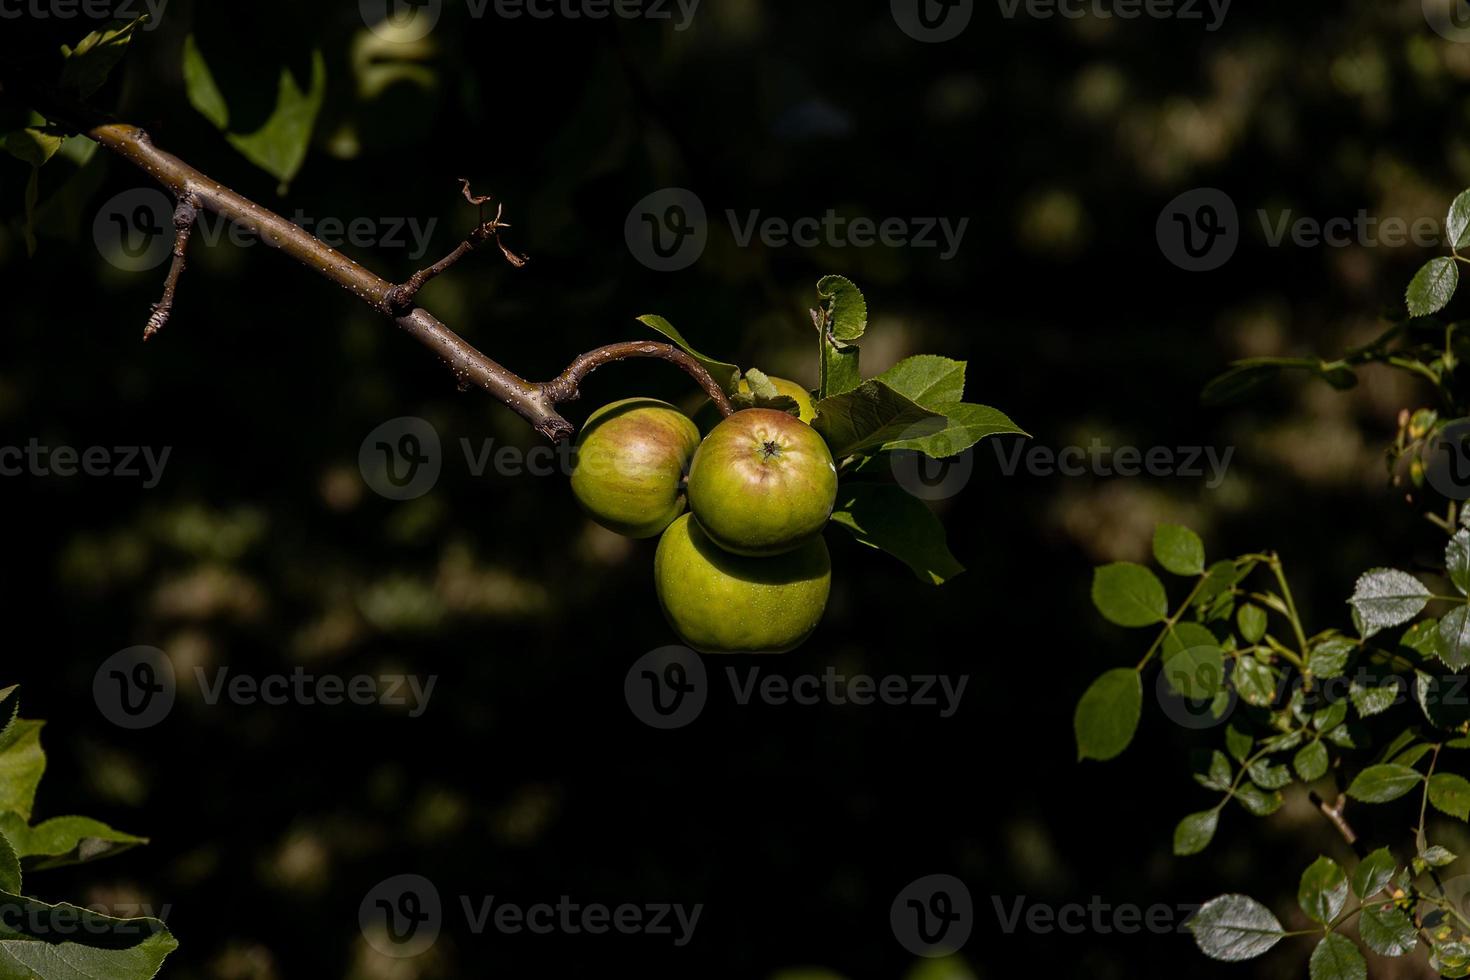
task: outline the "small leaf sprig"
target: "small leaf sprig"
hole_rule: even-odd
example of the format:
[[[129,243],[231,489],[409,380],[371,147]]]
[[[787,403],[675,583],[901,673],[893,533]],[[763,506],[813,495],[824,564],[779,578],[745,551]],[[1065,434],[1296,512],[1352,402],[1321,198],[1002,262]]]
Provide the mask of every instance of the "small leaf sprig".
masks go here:
[[[1119,626],[1158,631],[1137,665],[1105,671],[1081,697],[1073,719],[1079,758],[1110,759],[1129,747],[1140,721],[1145,670],[1160,659],[1160,699],[1189,705],[1198,728],[1223,727],[1223,747],[1201,755],[1193,779],[1220,797],[1213,806],[1181,818],[1174,832],[1173,851],[1183,857],[1206,850],[1218,831],[1222,811],[1233,800],[1254,817],[1267,817],[1284,805],[1282,791],[1296,781],[1306,786],[1315,805],[1360,857],[1351,879],[1333,859],[1320,857],[1302,874],[1298,902],[1322,932],[1310,962],[1314,980],[1365,977],[1364,956],[1340,927],[1357,916],[1363,944],[1385,956],[1406,955],[1424,942],[1432,965],[1445,976],[1470,976],[1470,926],[1465,899],[1439,877],[1457,856],[1428,838],[1426,820],[1430,808],[1463,821],[1470,817],[1470,781],[1442,766],[1457,750],[1470,749],[1470,708],[1459,692],[1460,672],[1470,661],[1470,527],[1470,520],[1451,535],[1445,550],[1446,576],[1457,594],[1437,595],[1411,574],[1376,568],[1359,577],[1350,601],[1355,636],[1332,630],[1308,634],[1297,608],[1283,562],[1277,553],[1253,553],[1207,565],[1202,539],[1185,527],[1160,525],[1153,539],[1153,556],[1164,571],[1194,582],[1172,612],[1164,582],[1146,566],[1121,561],[1096,568],[1091,597],[1102,617]],[[1188,924],[1202,952],[1221,960],[1242,960],[1261,955],[1286,936],[1316,934],[1318,929],[1289,933],[1266,907],[1245,895],[1229,894],[1207,902]],[[1367,854],[1346,816],[1347,804],[1390,804],[1417,791],[1419,819],[1409,860],[1401,867],[1388,846]],[[1397,717],[1396,734],[1375,751],[1374,736]],[[1450,604],[1441,618],[1419,618],[1431,603]],[[1420,717],[1397,718],[1409,692]],[[1344,791],[1343,773],[1354,774]],[[1358,902],[1348,909],[1349,889]]]

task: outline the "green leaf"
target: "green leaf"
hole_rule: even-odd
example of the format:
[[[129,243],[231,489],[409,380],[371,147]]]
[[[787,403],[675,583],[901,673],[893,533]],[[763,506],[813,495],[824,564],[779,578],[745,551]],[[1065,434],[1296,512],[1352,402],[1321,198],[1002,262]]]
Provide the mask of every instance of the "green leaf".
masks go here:
[[[649,314],[638,317],[637,321],[659,333],[702,364],[729,397],[736,393],[740,377],[740,371],[736,365],[711,358],[695,350],[675,327],[661,316]]]
[[[161,920],[148,918],[118,919],[66,904],[50,905],[8,893],[0,893],[0,976],[8,980],[102,980],[153,980],[168,954],[177,948],[177,943]]]
[[[862,382],[859,365],[861,348],[857,345],[838,342],[825,335],[820,338],[820,372],[818,398],[824,398],[844,394],[857,388]]]
[[[853,341],[862,337],[867,326],[868,308],[865,298],[857,286],[845,277],[838,275],[827,275],[817,283],[817,291],[828,314],[828,332],[839,341]]]
[[[1173,853],[1177,856],[1187,856],[1201,852],[1209,845],[1216,831],[1218,823],[1218,810],[1212,809],[1185,816],[1175,828],[1173,840]]]
[[[816,402],[814,426],[827,441],[834,457],[840,459],[853,454],[872,450],[899,439],[917,438],[937,432],[946,426],[943,417],[924,408],[877,380],[869,380],[848,392],[823,398]]]
[[[228,107],[192,33],[185,38],[183,72],[186,90],[191,105],[217,127],[225,131],[227,140],[250,161],[276,178],[284,185],[294,179],[304,161],[326,88],[325,63],[320,50],[312,50],[310,76],[304,89],[289,67],[282,66],[275,82],[275,106],[260,127],[247,133],[233,130]]]
[[[1457,287],[1459,275],[1456,261],[1448,257],[1436,257],[1423,265],[1413,278],[1405,293],[1406,304],[1411,315],[1416,317],[1431,315],[1443,309],[1453,297]]]
[[[1112,623],[1126,627],[1143,627],[1164,621],[1167,617],[1167,597],[1162,584],[1150,570],[1138,564],[1126,562],[1117,562],[1095,568],[1091,591],[1092,601],[1101,614]]]
[[[1463,594],[1470,593],[1470,528],[1457,531],[1447,544],[1445,555],[1446,570],[1454,586]]]
[[[44,724],[38,720],[15,720],[8,734],[8,742],[0,752],[0,812],[15,812],[26,820],[30,820],[36,791],[46,767],[46,758],[40,743],[40,732]]]
[[[881,450],[912,450],[921,452],[933,458],[949,458],[965,451],[982,439],[997,434],[1029,435],[1002,412],[989,406],[960,402],[925,406],[945,417],[944,425],[935,431],[886,442]]]
[[[906,358],[876,378],[923,407],[936,411],[941,411],[939,406],[961,402],[964,392],[966,363],[937,355],[917,355]]]
[[[0,751],[6,749],[20,735],[16,724],[18,719],[19,705],[19,685],[13,685],[0,690]]]
[[[1173,574],[1192,577],[1203,574],[1205,565],[1205,552],[1203,543],[1197,534],[1189,528],[1175,525],[1161,524],[1155,528],[1153,540],[1153,554],[1161,566]]]
[[[1298,897],[1299,904],[1308,917],[1320,923],[1329,923],[1341,912],[1348,896],[1348,882],[1343,870],[1334,860],[1320,855],[1302,874],[1299,882]]]
[[[1234,771],[1228,758],[1218,750],[1212,750],[1209,757],[1208,767],[1204,773],[1195,773],[1194,777],[1202,786],[1223,792],[1227,792],[1231,789]]]
[[[925,504],[896,485],[857,482],[841,484],[831,520],[846,529],[862,544],[885,551],[906,563],[920,580],[938,586],[964,571],[947,546],[943,525]]]
[[[22,871],[19,858],[10,842],[4,835],[0,833],[0,889],[7,892],[18,893],[22,890]]]
[[[1366,945],[1380,955],[1394,957],[1409,953],[1417,946],[1418,936],[1416,929],[1406,913],[1390,904],[1364,907],[1359,924],[1360,935]]]
[[[1342,701],[1333,701],[1313,712],[1311,716],[1313,727],[1317,730],[1321,731],[1334,728],[1346,720],[1348,711],[1347,703]]]
[[[1414,768],[1393,764],[1381,764],[1367,767],[1358,774],[1347,790],[1349,796],[1364,802],[1381,803],[1396,799],[1411,791],[1423,781],[1423,776]]]
[[[1357,644],[1345,637],[1332,637],[1319,643],[1311,649],[1308,662],[1308,667],[1314,676],[1320,678],[1330,678],[1341,676],[1352,654],[1357,648]]]
[[[1398,764],[1412,767],[1431,750],[1432,746],[1426,743],[1418,743],[1393,756],[1388,760]]]
[[[1309,963],[1309,980],[1367,980],[1367,963],[1354,943],[1339,933],[1329,933],[1319,943],[1312,953]]]
[[[1242,656],[1236,659],[1231,677],[1237,691],[1248,704],[1258,707],[1268,707],[1275,702],[1277,690],[1277,679],[1272,669],[1252,656]]]
[[[1228,559],[1213,563],[1207,570],[1205,579],[1200,585],[1196,597],[1196,603],[1203,604],[1226,593],[1247,576],[1254,567],[1254,563],[1239,565]]]
[[[73,49],[63,47],[64,61],[61,82],[62,88],[82,99],[89,97],[102,87],[110,73],[124,55],[135,31],[147,18],[139,17],[126,24],[114,24],[102,30],[91,32]]]
[[[1391,880],[1397,868],[1396,862],[1390,850],[1385,846],[1370,853],[1362,859],[1354,870],[1351,881],[1353,892],[1362,900],[1366,900],[1376,895],[1384,889]]]
[[[1449,209],[1446,220],[1446,237],[1451,248],[1457,251],[1466,247],[1470,242],[1470,189],[1456,196]]]
[[[1430,594],[1423,584],[1407,573],[1392,569],[1381,568],[1370,570],[1358,579],[1350,603],[1358,612],[1368,630],[1366,635],[1407,622],[1424,609]]]
[[[1257,643],[1264,637],[1267,627],[1267,613],[1258,606],[1248,604],[1240,607],[1236,614],[1237,626],[1243,639],[1252,644]]]
[[[1292,764],[1299,778],[1304,782],[1311,782],[1320,778],[1326,773],[1329,763],[1329,755],[1326,747],[1320,740],[1303,746],[1294,756]]]
[[[1440,620],[1436,633],[1436,647],[1435,652],[1439,659],[1452,669],[1458,671],[1464,669],[1470,662],[1470,606],[1461,605],[1456,607]]]
[[[1428,801],[1439,810],[1462,821],[1470,820],[1470,781],[1459,775],[1451,773],[1437,773],[1429,777],[1428,786]]]
[[[147,843],[146,839],[118,831],[98,821],[78,816],[57,817],[30,828],[16,813],[0,814],[0,831],[12,844],[28,869],[41,870],[86,862],[117,854],[138,845]]]
[[[1429,967],[1444,978],[1462,978],[1470,975],[1470,944],[1457,941],[1446,941],[1430,947]]]
[[[1254,761],[1249,768],[1251,779],[1254,784],[1266,790],[1273,790],[1282,788],[1290,784],[1292,780],[1291,770],[1284,765],[1272,765],[1267,759],[1263,758]]]
[[[1223,652],[1217,639],[1207,628],[1195,623],[1180,623],[1167,630],[1162,644],[1163,670],[1166,681],[1175,692],[1190,700],[1201,701],[1212,698],[1224,685]]]
[[[1414,623],[1399,637],[1398,646],[1419,655],[1419,658],[1405,657],[1411,660],[1438,656],[1439,639],[1438,634],[1438,621],[1432,618],[1425,618]]]
[[[1425,848],[1420,856],[1428,866],[1437,868],[1447,866],[1457,860],[1457,855],[1440,845],[1432,845]]]
[[[1361,685],[1354,680],[1350,686],[1349,696],[1359,715],[1364,718],[1372,717],[1389,709],[1398,699],[1400,688],[1396,683],[1391,682],[1382,685],[1371,687]]]
[[[850,281],[840,276],[826,276],[817,285],[821,309],[813,311],[813,318],[819,334],[820,370],[818,397],[826,398],[845,394],[859,387],[862,381],[859,369],[860,348],[852,342],[863,335],[867,321],[867,303],[860,290]]]
[[[1226,733],[1226,743],[1227,749],[1231,756],[1239,762],[1243,762],[1249,756],[1254,745],[1254,740],[1251,735],[1240,730],[1232,723],[1227,726]]]
[[[1248,812],[1257,817],[1268,816],[1280,809],[1285,801],[1279,791],[1268,792],[1249,782],[1237,787],[1234,797]]]
[[[780,396],[779,392],[768,376],[763,372],[755,368],[750,368],[745,373],[745,379],[750,389],[752,396],[763,401],[768,401]]]
[[[49,134],[37,129],[28,128],[7,133],[4,137],[4,148],[13,157],[36,168],[43,166],[61,147],[64,141],[61,137]]]
[[[1229,893],[1206,902],[1186,924],[1202,952],[1214,959],[1230,962],[1237,962],[1255,958],[1270,950],[1286,933],[1269,909],[1247,896]]]
[[[1142,688],[1138,672],[1131,668],[1116,668],[1105,673],[1095,680],[1079,701],[1074,716],[1074,729],[1080,760],[1089,758],[1106,761],[1120,754],[1132,740],[1141,714]]]
[[[1462,689],[1462,679],[1456,676],[1438,677],[1422,671],[1415,671],[1415,698],[1427,720],[1438,728],[1455,731],[1462,730],[1462,726],[1470,722],[1470,706]]]

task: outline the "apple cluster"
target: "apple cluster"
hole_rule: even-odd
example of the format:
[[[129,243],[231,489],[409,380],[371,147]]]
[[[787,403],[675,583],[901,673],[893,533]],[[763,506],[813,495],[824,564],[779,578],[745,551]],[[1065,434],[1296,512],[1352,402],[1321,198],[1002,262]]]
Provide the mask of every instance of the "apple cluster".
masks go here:
[[[830,590],[831,560],[821,533],[833,511],[838,485],[837,470],[826,442],[809,424],[815,415],[809,394],[793,382],[771,378],[778,391],[796,402],[798,414],[760,406],[732,413],[703,436],[695,422],[668,403],[648,398],[629,398],[602,407],[587,420],[579,436],[571,483],[574,494],[589,517],[608,529],[635,538],[660,537],[654,560],[655,587],[666,619],[685,644],[704,653],[789,651],[804,641],[821,619]]]

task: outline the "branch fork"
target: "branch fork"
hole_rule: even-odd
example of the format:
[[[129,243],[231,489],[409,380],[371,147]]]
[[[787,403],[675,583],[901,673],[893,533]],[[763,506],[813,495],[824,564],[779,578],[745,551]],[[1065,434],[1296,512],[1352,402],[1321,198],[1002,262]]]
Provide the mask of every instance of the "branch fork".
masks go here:
[[[506,261],[519,268],[527,259],[502,243],[503,211],[499,206],[493,219],[485,220],[483,208],[492,198],[474,194],[465,180],[461,191],[468,202],[481,208],[479,224],[451,254],[401,284],[391,283],[319,240],[310,232],[214,180],[177,157],[158,148],[144,130],[111,119],[57,91],[35,85],[0,66],[0,81],[6,94],[15,94],[50,121],[83,135],[136,166],[175,197],[173,257],[161,300],[151,308],[144,337],[153,337],[168,322],[183,269],[189,237],[201,211],[219,215],[257,236],[261,241],[334,282],[382,314],[444,359],[460,384],[476,384],[518,413],[546,438],[559,442],[574,434],[574,427],[556,411],[557,404],[578,398],[581,379],[601,365],[629,357],[653,357],[673,362],[697,381],[724,415],[734,409],[702,362],[668,344],[633,342],[614,344],[580,355],[554,380],[538,384],[526,380],[485,355],[413,301],[422,286],[489,241],[495,241]]]

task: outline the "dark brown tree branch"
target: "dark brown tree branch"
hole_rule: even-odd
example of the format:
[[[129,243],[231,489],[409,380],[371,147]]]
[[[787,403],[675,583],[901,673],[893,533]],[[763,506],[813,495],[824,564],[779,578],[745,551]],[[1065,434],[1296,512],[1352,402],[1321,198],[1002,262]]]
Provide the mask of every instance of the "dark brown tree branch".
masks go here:
[[[461,178],[462,192],[467,201],[480,207],[480,220],[464,241],[448,255],[433,265],[414,273],[407,281],[391,288],[387,300],[388,304],[396,314],[407,313],[412,307],[414,298],[425,284],[450,268],[466,255],[492,240],[496,243],[505,259],[519,269],[528,263],[527,257],[511,250],[500,238],[500,231],[511,226],[503,220],[503,206],[498,206],[496,216],[486,222],[483,215],[483,205],[492,199],[488,195],[480,196],[472,194],[468,180]]]
[[[1347,821],[1345,814],[1348,798],[1344,793],[1339,792],[1336,800],[1331,803],[1312,790],[1309,795],[1311,801],[1337,830],[1347,844],[1351,846],[1360,858],[1365,856],[1365,850],[1353,829]]]
[[[729,416],[734,408],[718,384],[700,362],[679,348],[660,342],[624,342],[605,346],[578,356],[558,378],[546,383],[543,387],[553,401],[558,403],[578,399],[581,380],[599,367],[617,360],[638,357],[661,358],[680,366],[700,384],[723,415]]]
[[[167,324],[172,309],[179,280],[185,268],[187,245],[198,215],[198,201],[189,194],[178,199],[174,215],[175,241],[173,246],[171,263],[161,301],[154,305],[144,330],[143,340],[147,341]]]
[[[93,110],[0,72],[4,92],[15,94],[49,120],[83,134],[134,165],[196,211],[212,212],[259,236],[260,240],[337,284],[388,317],[446,361],[461,384],[476,384],[517,412],[549,440],[570,438],[575,429],[556,410],[557,403],[577,398],[581,379],[601,364],[627,357],[659,357],[679,365],[699,383],[726,416],[733,410],[718,385],[699,362],[670,345],[651,343],[616,344],[579,356],[559,377],[542,385],[526,380],[479,351],[424,309],[412,305],[412,297],[423,284],[492,237],[513,265],[525,262],[499,242],[500,217],[482,223],[455,252],[398,287],[323,243],[304,229],[203,174],[179,158],[156,147],[147,133],[138,127],[106,119]],[[180,230],[163,300],[154,308],[149,336],[166,322],[183,265],[182,252],[188,235]],[[471,203],[481,204],[489,198],[476,199],[465,185],[464,192]]]

